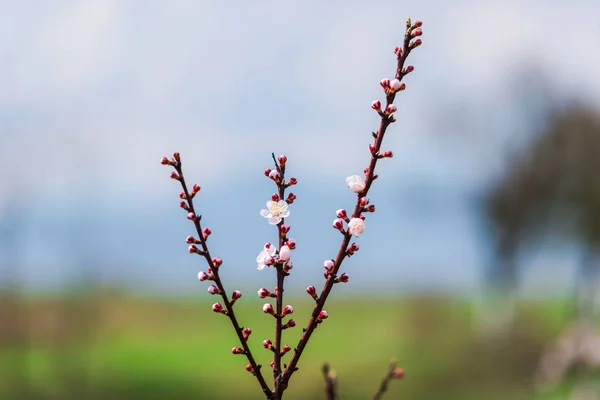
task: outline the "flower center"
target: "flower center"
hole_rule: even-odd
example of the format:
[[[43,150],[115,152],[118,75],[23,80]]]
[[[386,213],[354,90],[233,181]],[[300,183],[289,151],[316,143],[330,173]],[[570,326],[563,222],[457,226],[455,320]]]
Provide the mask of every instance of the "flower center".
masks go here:
[[[281,212],[281,208],[278,204],[274,204],[271,209],[271,213],[275,216],[279,216]]]

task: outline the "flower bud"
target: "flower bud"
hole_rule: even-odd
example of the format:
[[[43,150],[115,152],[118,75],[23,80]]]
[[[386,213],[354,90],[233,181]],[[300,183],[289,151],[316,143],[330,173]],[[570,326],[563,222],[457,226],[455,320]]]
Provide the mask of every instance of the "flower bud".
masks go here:
[[[332,272],[335,266],[335,264],[333,260],[325,260],[323,266],[324,264],[324,268],[329,272]]]
[[[249,337],[252,332],[250,328],[244,328],[243,331],[243,336],[245,340],[248,340]]]
[[[323,320],[328,318],[328,314],[327,311],[323,310],[319,313],[319,314],[317,318],[319,320]]]
[[[401,84],[400,80],[396,79],[395,79],[390,82],[390,88],[392,92],[395,92],[399,90],[401,86]]]
[[[175,172],[171,172],[170,177],[171,179],[180,180],[180,176]]]
[[[161,164],[164,165],[169,165],[171,164],[169,160],[168,160],[166,156],[165,158],[164,155],[161,159]]]
[[[238,347],[233,347],[232,349],[232,353],[235,354],[244,354],[245,352],[242,348]]]
[[[412,28],[418,28],[422,26],[422,21],[418,20],[413,23]]]
[[[392,158],[393,156],[393,152],[390,150],[388,150],[386,151],[381,154],[382,159],[383,158]]]
[[[265,303],[263,307],[263,312],[269,314],[274,315],[274,311],[273,306],[269,303]]]
[[[265,339],[262,343],[263,347],[266,349],[271,349],[272,347],[272,341],[269,339]]]
[[[279,256],[280,260],[284,261],[288,261],[291,257],[291,253],[290,249],[287,245],[283,245],[285,246],[282,246],[279,252]]]
[[[286,344],[282,349],[281,352],[282,355],[290,351],[291,349],[291,347],[290,346]]]
[[[286,261],[283,268],[284,272],[288,272],[293,268],[293,264],[292,264],[291,260],[287,260],[289,261]]]
[[[286,201],[288,204],[292,204],[295,200],[297,198],[295,194],[290,192],[287,197]]]
[[[192,220],[192,221],[196,220],[197,217],[196,216],[193,212],[191,212],[187,214],[187,219]]]
[[[387,115],[389,115],[397,111],[397,107],[393,104],[389,104],[386,108],[385,113]]]
[[[414,41],[410,42],[409,46],[412,50],[413,49],[420,46],[422,43],[421,39],[417,39]]]
[[[370,205],[364,210],[367,212],[375,212],[375,205]]]
[[[180,207],[181,208],[187,211],[189,211],[189,209],[188,205],[186,201],[180,201],[179,205]]]
[[[264,258],[264,263],[266,266],[270,266],[275,264],[275,261],[273,257],[272,256],[268,256]]]
[[[268,364],[270,365],[272,369],[275,369],[275,363],[276,362],[272,361]]]
[[[213,265],[217,268],[221,265],[222,265],[223,260],[219,257],[214,257],[212,260]]]
[[[292,186],[297,184],[297,178],[293,177],[291,177],[287,184],[287,186]]]
[[[390,79],[385,78],[380,81],[380,84],[384,90],[387,90],[389,87],[390,83]]]
[[[191,235],[186,238],[186,243],[189,244],[196,244],[200,242],[198,241]]]
[[[264,175],[268,177],[272,170],[269,168],[268,168],[264,170]]]
[[[176,152],[173,154],[173,158],[178,162],[180,162],[180,154],[179,152]]]
[[[286,164],[287,160],[287,158],[285,154],[283,154],[279,156],[278,159],[280,166],[284,166]]]
[[[251,364],[247,364],[245,368],[247,371],[253,374],[254,374],[254,370]]]
[[[294,319],[290,319],[283,327],[284,329],[289,328],[295,327],[296,325],[296,321]]]
[[[293,313],[293,307],[290,305],[286,305],[283,310],[282,312],[282,316],[288,315]]]
[[[345,219],[347,218],[347,213],[345,209],[340,209],[336,211],[336,215],[338,218]]]
[[[209,286],[207,292],[213,295],[219,294],[221,293],[219,289],[214,285],[210,285],[212,286]]]
[[[407,66],[403,72],[406,73],[410,73],[414,71],[414,66],[410,65],[408,66]]]
[[[349,276],[345,272],[336,279],[336,283],[340,282],[343,283],[347,283],[349,280]]]
[[[212,305],[212,310],[217,313],[223,313],[225,311],[220,303],[216,303]]]
[[[286,241],[286,245],[290,248],[288,249],[294,250],[296,247],[296,240],[292,238],[290,238]]]
[[[332,225],[333,227],[334,228],[343,232],[344,226],[344,222],[343,220],[338,218],[334,220]]]
[[[399,55],[403,54],[402,53],[402,49],[399,47],[395,47],[394,50],[394,54]]]
[[[411,38],[417,37],[422,35],[422,30],[421,28],[417,28],[413,30],[411,34]]]
[[[204,239],[207,239],[210,235],[213,232],[208,228],[204,228],[203,231],[203,235]]]
[[[194,195],[198,193],[201,189],[201,187],[199,185],[195,184],[194,185],[192,189],[192,195]]]
[[[258,294],[260,298],[273,297],[271,292],[267,289],[263,287],[264,288],[262,288],[258,290]]]
[[[311,285],[306,288],[306,292],[312,297],[316,300],[317,298],[316,288],[315,287]]]
[[[194,254],[192,253],[196,253],[199,254],[200,252],[198,248],[194,245],[190,245],[188,249],[189,253]]]
[[[272,194],[272,198],[271,196],[272,201],[277,202],[281,199],[280,198],[279,194],[276,193]]]
[[[392,378],[397,379],[401,379],[404,377],[405,373],[404,369],[400,368],[401,367],[396,367],[393,372],[392,377]]]
[[[276,182],[278,182],[280,179],[280,175],[278,171],[274,170],[273,170],[268,174],[269,178],[270,178]]]
[[[200,271],[198,274],[198,278],[200,281],[211,280],[212,280],[212,277],[205,272],[204,271]]]
[[[185,192],[181,191],[183,192],[180,192],[179,197],[181,199],[186,199],[186,197]]]
[[[369,199],[366,197],[361,197],[359,201],[359,203],[360,207],[364,208],[365,207],[369,204]]]
[[[372,101],[371,108],[379,112],[380,110],[381,112],[381,102],[378,100]]]
[[[241,291],[237,290],[234,290],[232,293],[232,302],[234,302],[238,299],[242,297],[242,295]]]

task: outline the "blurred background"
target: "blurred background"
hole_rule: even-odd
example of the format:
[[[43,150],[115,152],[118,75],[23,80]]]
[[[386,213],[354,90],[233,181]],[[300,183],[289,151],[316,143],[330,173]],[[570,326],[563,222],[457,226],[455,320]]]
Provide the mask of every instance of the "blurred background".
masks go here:
[[[178,204],[179,187],[158,160],[179,150],[188,180],[203,187],[196,203],[211,230],[210,251],[224,259],[222,271],[228,290],[239,289],[245,294],[237,306],[243,325],[253,328],[253,347],[264,366],[270,361],[259,343],[271,334],[271,321],[261,313],[257,289],[275,285],[272,270],[257,271],[254,260],[266,241],[275,241],[275,232],[258,213],[274,189],[262,170],[272,166],[271,153],[288,155],[288,171],[299,180],[289,222],[298,245],[287,290],[299,325],[305,325],[311,301],[302,289],[309,285],[322,286],[322,261],[334,257],[341,238],[331,227],[337,208],[351,208],[354,200],[344,177],[361,173],[368,163],[368,144],[379,121],[370,101],[384,98],[378,81],[395,71],[394,46],[401,44],[406,16],[424,21],[423,45],[408,58],[416,70],[405,79],[407,90],[397,97],[398,123],[391,126],[383,146],[394,151],[394,158],[380,162],[379,178],[369,195],[378,212],[369,216],[358,254],[343,265],[351,281],[336,288],[327,308],[331,316],[315,335],[285,396],[291,399],[324,398],[320,365],[327,360],[337,372],[342,399],[371,398],[392,356],[407,371],[404,381],[392,383],[387,399],[600,399],[599,265],[600,251],[600,98],[600,4],[594,0],[462,1],[308,3],[299,1],[230,4],[193,1],[61,1],[0,1],[0,394],[1,399],[115,399],[262,398],[258,385],[244,369],[245,360],[229,353],[236,342],[228,321],[209,311],[214,300],[195,276],[206,265],[187,253],[186,236],[194,232]],[[298,327],[285,335],[293,347],[302,331]]]

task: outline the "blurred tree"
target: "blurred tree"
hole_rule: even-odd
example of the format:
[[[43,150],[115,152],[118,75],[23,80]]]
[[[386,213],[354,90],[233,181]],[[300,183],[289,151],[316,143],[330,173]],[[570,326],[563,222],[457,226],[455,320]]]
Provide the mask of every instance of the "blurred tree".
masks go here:
[[[600,160],[600,113],[575,102],[549,114],[541,132],[524,151],[514,157],[505,174],[491,189],[484,198],[484,211],[491,225],[495,258],[487,277],[489,291],[496,293],[500,292],[504,298],[514,298],[518,275],[517,258],[519,250],[548,235],[559,236],[582,245],[583,257],[579,265],[576,288],[578,302],[577,317],[591,319],[595,313],[599,267],[597,262],[600,255],[600,184],[595,167],[596,160]],[[509,312],[509,317],[503,324],[505,328],[510,327],[513,313]]]

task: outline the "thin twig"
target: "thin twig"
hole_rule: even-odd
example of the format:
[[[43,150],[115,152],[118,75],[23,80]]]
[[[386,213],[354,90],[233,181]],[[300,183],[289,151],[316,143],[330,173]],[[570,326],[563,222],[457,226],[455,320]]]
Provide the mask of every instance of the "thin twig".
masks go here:
[[[388,371],[381,382],[378,392],[374,395],[373,400],[379,400],[387,390],[389,382],[393,379],[400,379],[404,376],[404,371],[398,367],[395,359],[392,359],[388,368]]]
[[[228,316],[235,330],[241,345],[248,360],[253,369],[253,373],[261,387],[262,391],[267,397],[267,399],[272,399],[274,395],[272,391],[267,384],[261,372],[261,365],[256,362],[253,356],[246,339],[244,338],[243,329],[238,322],[234,312],[233,305],[229,298],[219,275],[219,266],[215,265],[212,259],[200,224],[201,218],[195,211],[193,203],[193,198],[190,194],[186,184],[182,169],[181,161],[177,156],[173,165],[179,176],[179,180],[181,184],[190,212],[197,216],[193,220],[202,249],[202,253],[212,272],[213,279],[220,292]]]
[[[322,367],[322,371],[325,382],[325,390],[328,400],[340,400],[340,399],[337,393],[337,376],[334,370],[331,370],[328,363],[324,363]]]
[[[325,303],[331,291],[342,263],[347,255],[347,250],[352,236],[347,230],[343,235],[342,241],[335,259],[333,271],[329,275],[312,313],[307,325],[294,351],[287,366],[281,375],[276,385],[277,389],[285,390],[293,373],[298,369],[297,364],[312,334],[318,325],[318,316],[324,308]],[[365,188],[358,194],[356,204],[351,218],[358,218],[364,210],[360,203],[361,198],[366,196],[373,182],[377,177],[375,170],[378,161],[384,136],[389,125],[395,121],[393,115],[380,111],[381,120],[378,131],[374,133],[375,141],[365,181]],[[411,41],[413,38],[412,33],[415,28],[408,19],[402,50],[398,52],[395,78],[401,81],[404,76],[409,72],[404,69],[405,62],[412,49],[416,47]],[[395,98],[396,92],[390,92],[386,97],[386,107],[392,104]]]

